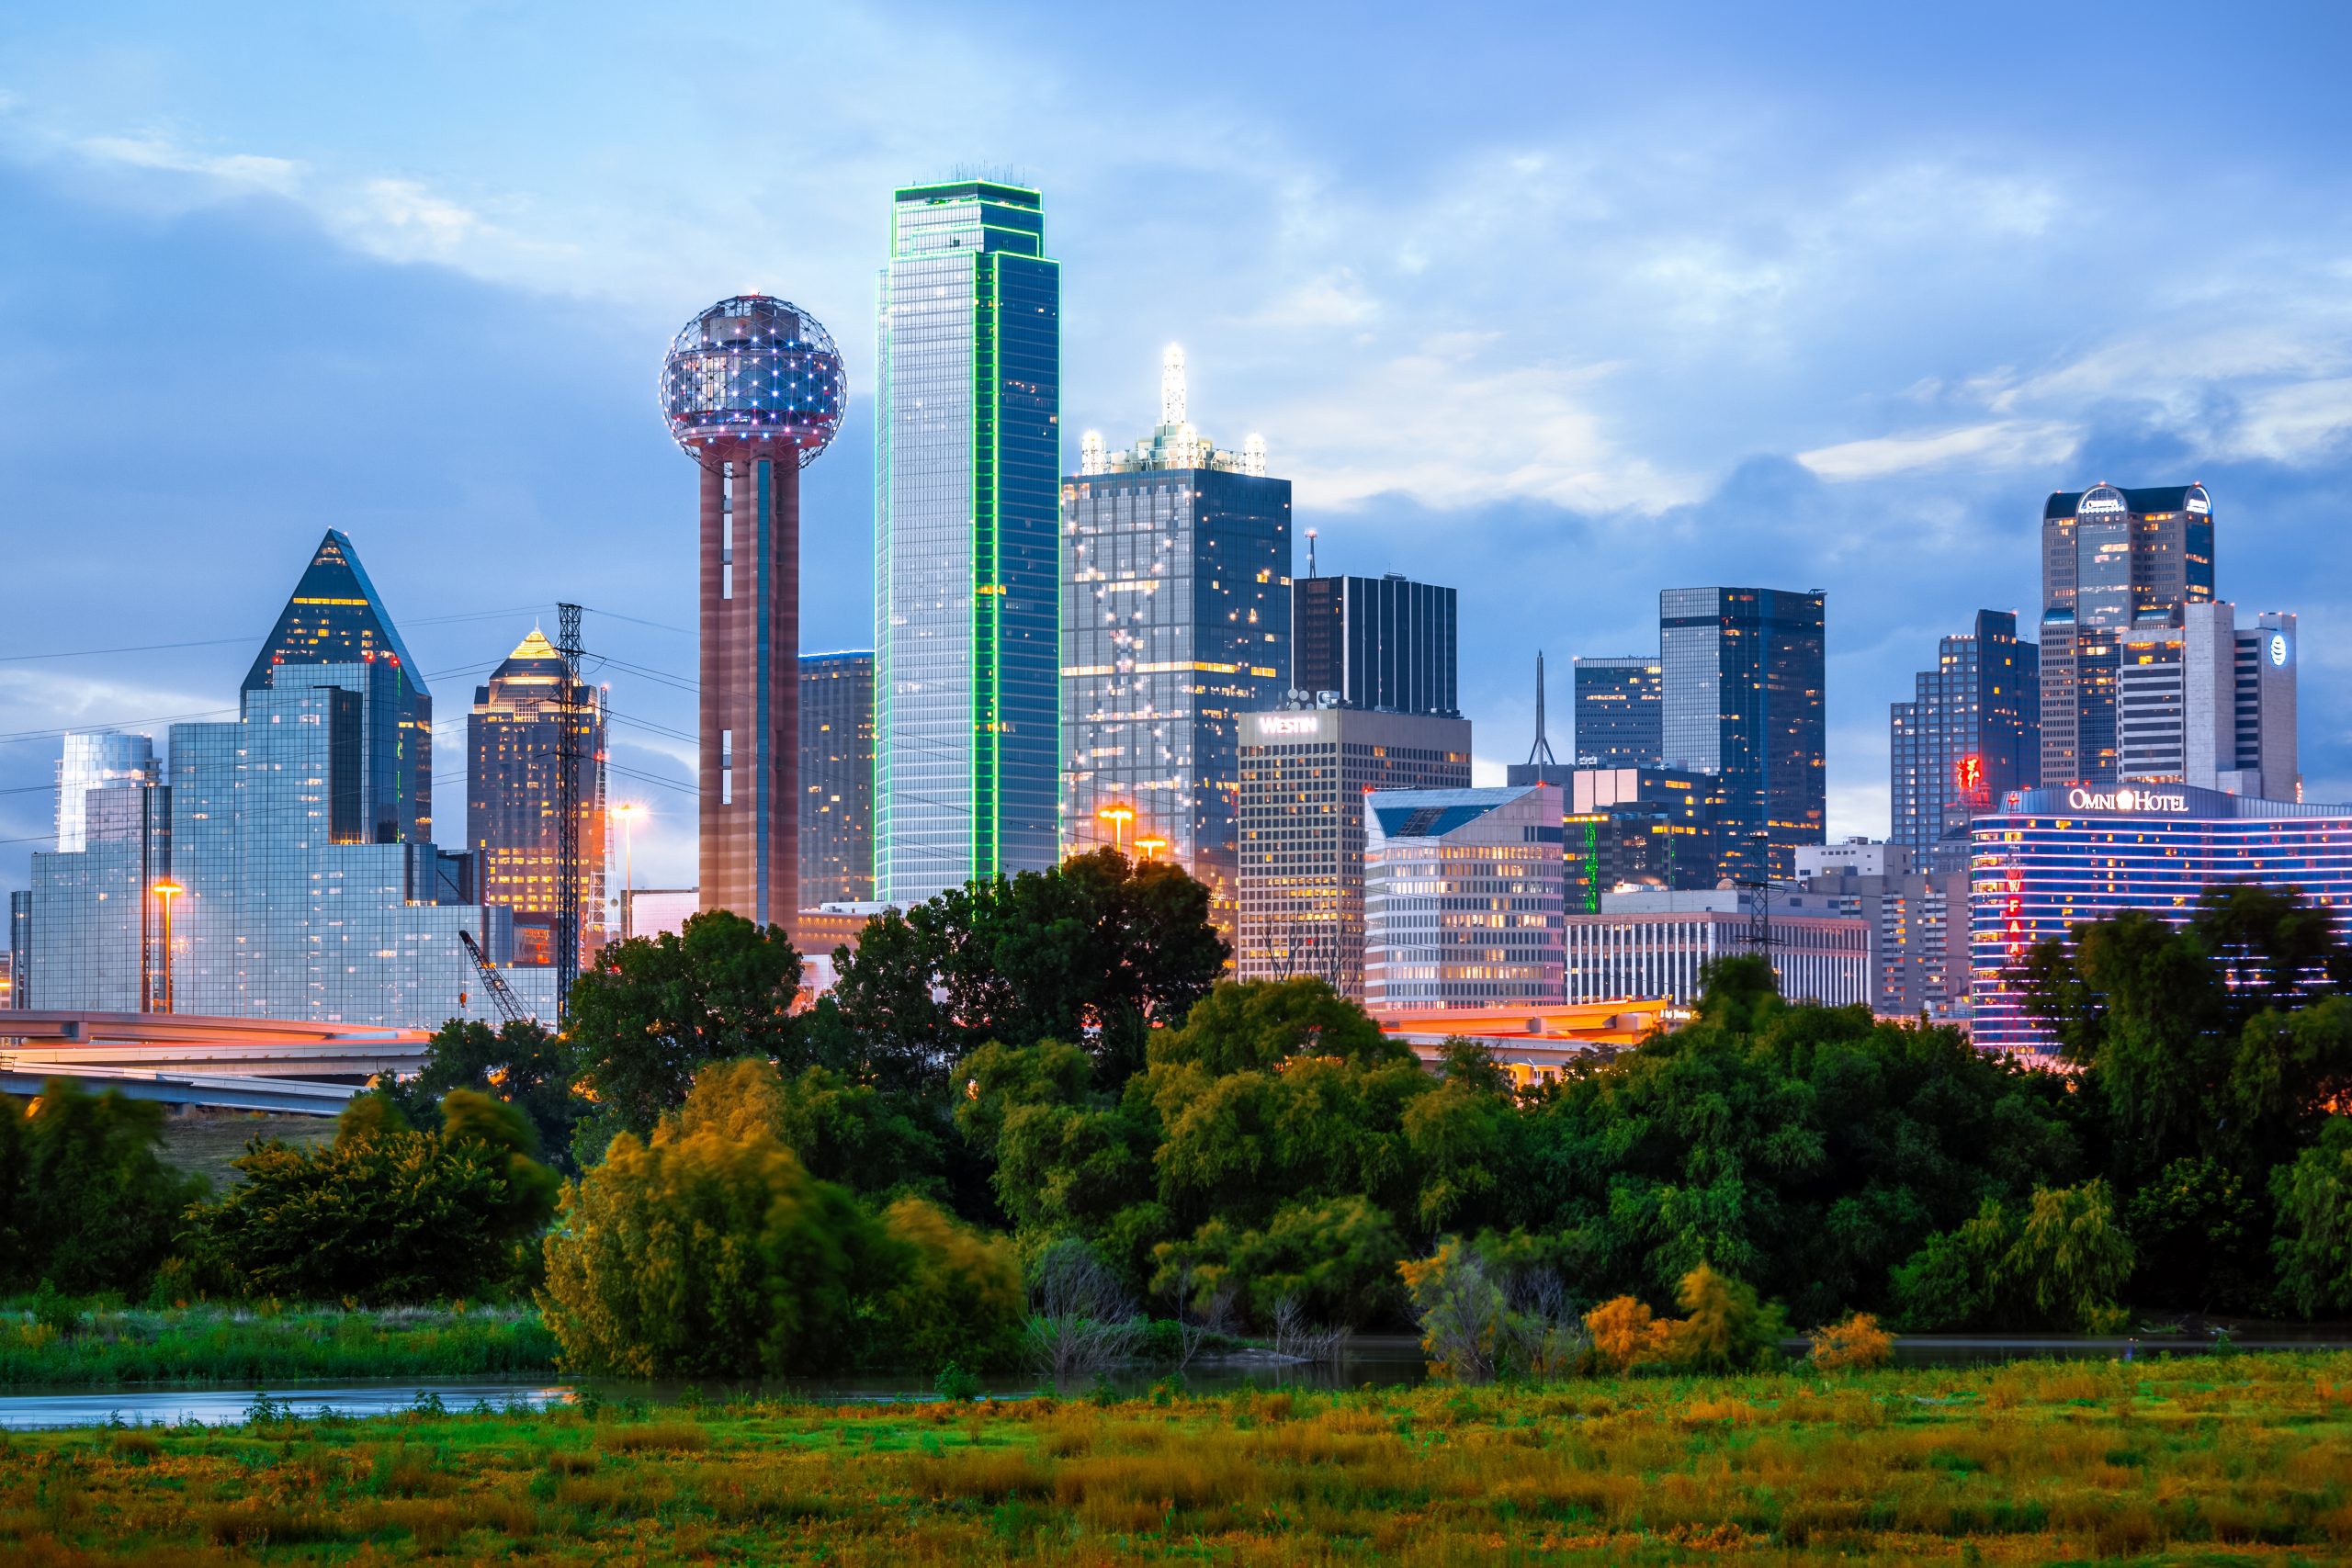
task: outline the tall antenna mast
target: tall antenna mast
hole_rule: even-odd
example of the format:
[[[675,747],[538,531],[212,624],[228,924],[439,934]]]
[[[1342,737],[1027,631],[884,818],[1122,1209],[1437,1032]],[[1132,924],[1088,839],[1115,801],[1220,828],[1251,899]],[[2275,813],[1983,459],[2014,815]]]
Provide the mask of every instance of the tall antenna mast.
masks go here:
[[[1317,565],[1316,544],[1318,534],[1317,529],[1310,528],[1306,531],[1308,545],[1308,570],[1307,576],[1311,579],[1319,575]]]
[[[1529,766],[1557,767],[1556,761],[1546,738],[1544,671],[1544,653],[1539,649],[1537,660],[1535,709],[1535,739],[1528,760]]]

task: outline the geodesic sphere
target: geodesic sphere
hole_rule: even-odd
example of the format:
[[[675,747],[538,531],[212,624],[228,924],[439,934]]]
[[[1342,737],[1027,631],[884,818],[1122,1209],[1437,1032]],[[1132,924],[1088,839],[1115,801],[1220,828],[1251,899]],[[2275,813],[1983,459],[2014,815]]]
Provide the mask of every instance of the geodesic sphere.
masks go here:
[[[699,314],[676,335],[664,362],[660,389],[663,412],[673,438],[697,459],[714,458],[726,447],[791,448],[803,467],[826,447],[839,428],[846,400],[846,378],[837,346],[821,324],[789,301],[749,294],[722,300]]]

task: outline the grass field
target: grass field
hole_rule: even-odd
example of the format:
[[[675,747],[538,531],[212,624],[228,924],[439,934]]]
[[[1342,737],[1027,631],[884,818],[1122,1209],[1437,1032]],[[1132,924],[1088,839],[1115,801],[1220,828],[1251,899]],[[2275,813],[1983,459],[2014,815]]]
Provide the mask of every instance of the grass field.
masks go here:
[[[157,1311],[106,1310],[85,1313],[68,1335],[35,1322],[21,1302],[17,1312],[0,1312],[0,1388],[41,1384],[103,1385],[133,1382],[221,1383],[353,1378],[539,1376],[553,1371],[555,1342],[535,1308],[404,1308],[376,1311],[309,1308],[283,1310],[197,1306]]]
[[[158,1156],[164,1164],[183,1172],[199,1175],[209,1180],[216,1194],[238,1183],[243,1176],[230,1165],[253,1137],[276,1138],[304,1147],[331,1142],[338,1125],[333,1118],[303,1115],[202,1111],[175,1114],[166,1119]]]
[[[0,1560],[27,1565],[107,1561],[456,1561],[902,1563],[1664,1563],[1743,1556],[1758,1562],[2338,1562],[2352,1547],[2352,1355],[2273,1355],[2134,1363],[2028,1362],[1994,1370],[1578,1382],[1551,1388],[1240,1394],[1227,1399],[830,1407],[739,1405],[531,1416],[423,1414],[361,1423],[266,1422],[231,1430],[108,1430],[13,1435],[0,1448]]]

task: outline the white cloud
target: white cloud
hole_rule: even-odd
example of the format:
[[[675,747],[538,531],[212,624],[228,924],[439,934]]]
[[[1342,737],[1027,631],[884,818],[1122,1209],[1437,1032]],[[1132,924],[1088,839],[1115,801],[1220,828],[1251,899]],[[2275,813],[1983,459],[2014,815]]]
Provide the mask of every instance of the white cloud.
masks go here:
[[[2045,468],[2064,462],[2079,445],[2079,431],[2063,423],[2011,420],[1852,441],[1798,453],[1797,460],[1821,478],[1833,481],[1871,479],[1911,471],[1932,469],[1964,461],[1977,467],[2002,469],[2027,468]]]
[[[156,138],[103,136],[85,139],[76,144],[84,154],[96,160],[136,168],[195,175],[232,186],[266,190],[284,195],[295,193],[303,167],[294,161],[272,156],[242,153],[220,155],[198,153]]]

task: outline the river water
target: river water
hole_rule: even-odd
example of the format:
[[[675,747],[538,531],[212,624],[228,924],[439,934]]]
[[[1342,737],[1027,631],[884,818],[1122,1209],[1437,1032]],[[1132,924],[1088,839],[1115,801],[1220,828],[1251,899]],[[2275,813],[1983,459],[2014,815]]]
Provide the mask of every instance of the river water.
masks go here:
[[[504,1382],[471,1380],[287,1383],[267,1388],[134,1385],[27,1390],[0,1396],[0,1428],[80,1427],[124,1424],[232,1426],[247,1421],[260,1397],[300,1417],[381,1416],[407,1411],[435,1399],[446,1411],[537,1409],[592,1397],[611,1405],[632,1400],[659,1404],[691,1397],[715,1401],[747,1395],[833,1404],[880,1403],[931,1398],[932,1380],[915,1375],[865,1374],[745,1386],[577,1379]],[[1401,1337],[1359,1337],[1332,1363],[1303,1364],[1251,1356],[1197,1362],[1182,1375],[1187,1391],[1212,1394],[1250,1387],[1343,1388],[1407,1386],[1425,1380],[1426,1367],[1416,1341]],[[2209,1343],[2173,1337],[2131,1338],[1923,1336],[1897,1338],[1894,1354],[1899,1364],[1959,1366],[2037,1358],[2118,1359],[2211,1352]],[[1055,1382],[1034,1375],[984,1378],[982,1398],[1021,1398],[1046,1388],[1069,1398],[1094,1391],[1093,1377]],[[2238,1350],[2352,1348],[2342,1335],[2315,1333],[2307,1337],[2273,1337],[2236,1342]],[[1135,1368],[1105,1379],[1122,1395],[1141,1394],[1166,1372]],[[1786,1348],[1802,1355],[1805,1342],[1792,1339]]]

